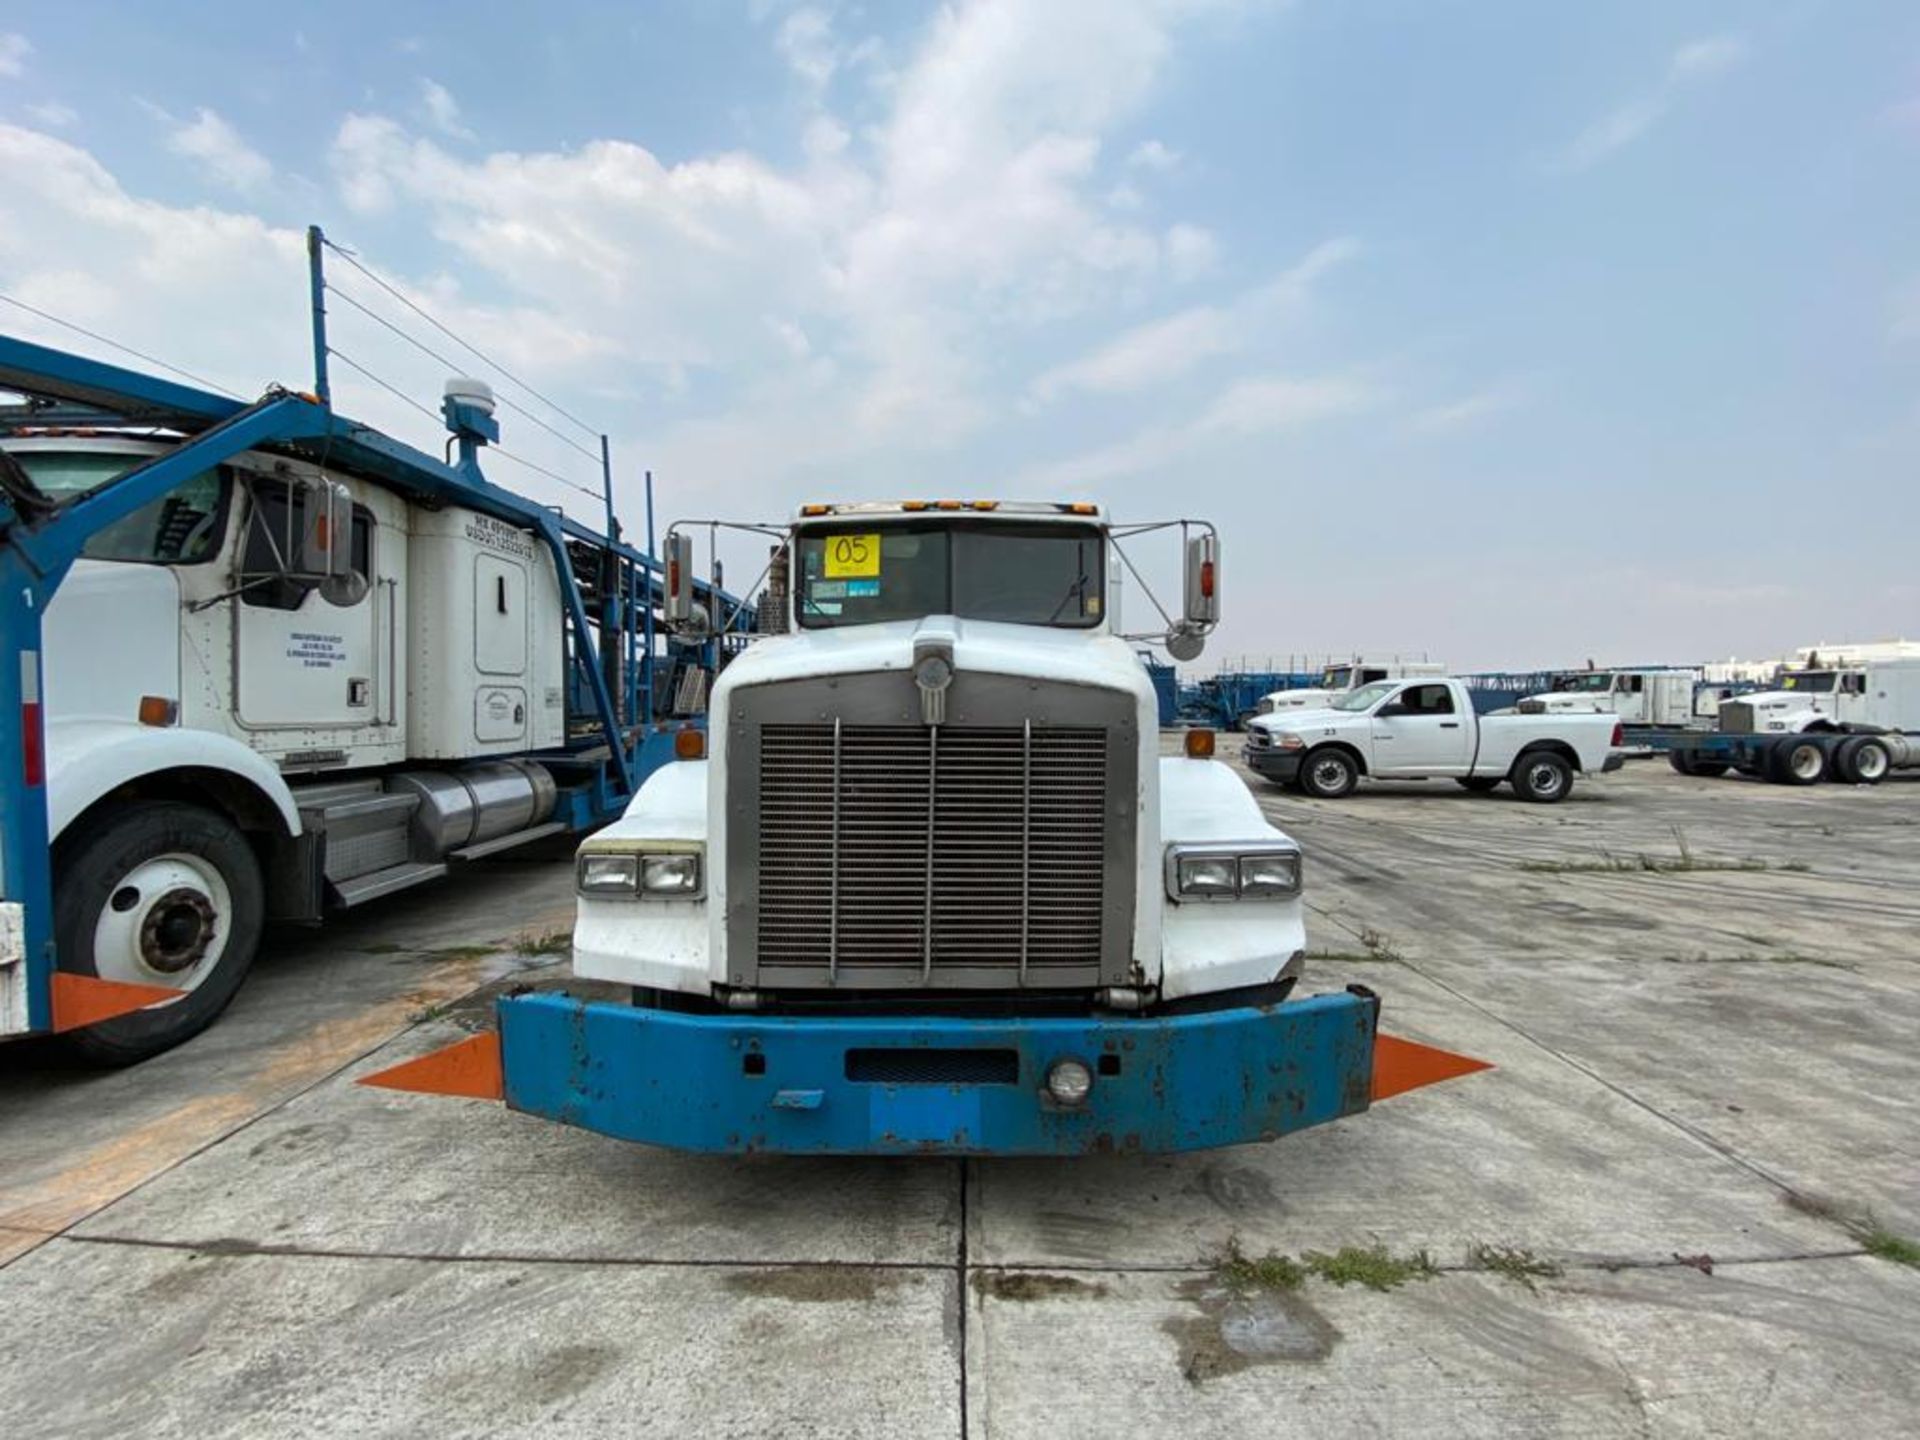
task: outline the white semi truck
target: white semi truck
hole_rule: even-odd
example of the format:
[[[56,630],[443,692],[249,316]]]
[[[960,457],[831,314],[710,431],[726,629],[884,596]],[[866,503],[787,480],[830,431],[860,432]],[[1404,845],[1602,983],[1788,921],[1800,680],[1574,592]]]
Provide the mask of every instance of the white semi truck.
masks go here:
[[[1211,526],[1117,527],[1088,502],[913,501],[809,505],[775,534],[790,589],[765,608],[787,617],[787,632],[758,639],[722,673],[712,695],[708,753],[657,771],[620,820],[580,847],[574,972],[623,987],[630,1003],[534,992],[498,1001],[499,1029],[377,1077],[377,1083],[472,1094],[459,1077],[486,1073],[513,1108],[628,1139],[695,1150],[994,1154],[1185,1150],[1260,1140],[1356,1112],[1398,1084],[1381,1081],[1375,1056],[1409,1047],[1375,1032],[1377,999],[1361,989],[1299,996],[1305,949],[1302,858],[1231,768],[1212,759],[1212,731],[1189,731],[1182,754],[1162,755],[1154,691],[1128,637],[1114,633],[1103,605],[1116,544],[1149,528],[1176,528],[1185,538],[1185,604],[1159,642],[1189,660],[1218,617],[1218,554]],[[678,528],[667,542],[673,616],[692,626],[690,534]]]
[[[182,1041],[213,1021],[241,985],[268,921],[309,922],[441,876],[451,867],[546,836],[586,830],[619,813],[641,776],[672,749],[652,722],[650,657],[637,654],[656,581],[648,558],[485,481],[475,457],[496,434],[484,385],[450,386],[445,415],[461,455],[445,464],[342,417],[316,397],[274,392],[253,406],[0,336],[0,388],[28,398],[0,412],[0,560],[11,680],[20,686],[15,770],[0,783],[6,869],[0,921],[0,1035],[57,1030],[93,1059],[123,1064]]]
[[[1629,727],[1656,728],[1681,728],[1695,723],[1694,691],[1701,678],[1698,669],[1663,667],[1643,669],[1594,669],[1557,676],[1550,690],[1521,698],[1514,707],[1522,714],[1560,714],[1593,713],[1614,715]]]
[[[1445,677],[1448,673],[1447,667],[1437,662],[1357,656],[1353,660],[1330,664],[1324,669],[1316,686],[1272,692],[1258,702],[1256,713],[1261,715],[1287,711],[1324,708],[1332,698],[1362,685],[1384,680]]]
[[[1669,753],[1673,769],[1690,776],[1716,776],[1735,771],[1783,784],[1806,785],[1830,779],[1852,784],[1877,784],[1894,770],[1920,767],[1920,658],[1878,660],[1782,672],[1773,689],[1739,695],[1720,703],[1717,731],[1678,743]]]

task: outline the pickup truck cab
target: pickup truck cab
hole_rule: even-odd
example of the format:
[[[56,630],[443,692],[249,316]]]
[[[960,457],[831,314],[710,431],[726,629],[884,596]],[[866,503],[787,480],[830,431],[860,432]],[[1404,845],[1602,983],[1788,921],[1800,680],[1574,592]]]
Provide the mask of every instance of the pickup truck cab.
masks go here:
[[[1451,778],[1470,791],[1489,791],[1505,781],[1523,800],[1555,804],[1571,793],[1576,775],[1612,771],[1624,763],[1623,730],[1616,716],[1601,714],[1475,715],[1467,688],[1456,678],[1378,681],[1333,698],[1324,709],[1260,716],[1249,722],[1244,758],[1256,774],[1322,799],[1350,795],[1362,778],[1397,779]]]

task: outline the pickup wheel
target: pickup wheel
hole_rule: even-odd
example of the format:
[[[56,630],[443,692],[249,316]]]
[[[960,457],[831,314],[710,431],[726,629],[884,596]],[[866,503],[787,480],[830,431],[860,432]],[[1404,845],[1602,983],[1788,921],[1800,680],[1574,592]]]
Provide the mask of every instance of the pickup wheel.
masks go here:
[[[264,921],[264,895],[259,863],[243,835],[224,817],[196,806],[167,802],[132,803],[64,838],[56,851],[54,931],[59,968],[72,974],[185,990],[183,997],[93,1025],[63,1037],[68,1049],[93,1064],[126,1066],[179,1044],[209,1026],[233,998],[251,963]]]
[[[1337,748],[1328,747],[1308,753],[1299,769],[1298,782],[1305,793],[1316,798],[1331,799],[1343,798],[1355,789],[1359,776],[1357,763],[1349,753]]]
[[[1856,735],[1844,741],[1832,754],[1832,768],[1834,777],[1843,783],[1859,785],[1875,785],[1884,779],[1891,768],[1891,758],[1887,748],[1882,742],[1865,735]]]
[[[1772,748],[1767,755],[1766,776],[1772,783],[1796,786],[1809,786],[1826,778],[1828,767],[1828,748],[1815,740],[1800,739],[1787,741]]]
[[[1456,777],[1456,783],[1464,789],[1473,793],[1487,793],[1492,791],[1501,783],[1499,779],[1490,777],[1478,776],[1474,777]]]
[[[1550,751],[1533,751],[1519,756],[1509,777],[1516,794],[1529,802],[1546,804],[1562,802],[1573,789],[1574,775],[1572,767],[1559,755]]]

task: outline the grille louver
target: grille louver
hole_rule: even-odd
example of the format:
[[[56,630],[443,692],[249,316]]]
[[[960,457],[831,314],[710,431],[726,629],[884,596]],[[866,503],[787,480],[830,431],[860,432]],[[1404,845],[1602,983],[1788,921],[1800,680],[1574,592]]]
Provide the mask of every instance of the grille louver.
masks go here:
[[[856,984],[863,970],[914,971],[934,983],[944,967],[1001,970],[1012,984],[1097,973],[1101,961],[1108,733],[1100,727],[852,725],[825,723],[767,723],[760,730],[757,954],[762,969],[822,971]]]

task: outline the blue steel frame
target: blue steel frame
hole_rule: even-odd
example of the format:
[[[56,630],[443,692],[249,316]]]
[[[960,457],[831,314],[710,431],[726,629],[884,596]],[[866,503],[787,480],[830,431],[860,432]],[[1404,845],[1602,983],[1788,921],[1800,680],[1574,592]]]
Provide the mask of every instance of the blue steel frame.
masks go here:
[[[829,1015],[801,1017],[677,1013],[540,992],[497,1001],[505,1101],[513,1109],[619,1138],[685,1150],[740,1153],[1065,1155],[1111,1151],[1172,1152],[1260,1141],[1363,1111],[1370,1105],[1378,999],[1356,990],[1273,1005],[1248,1005],[1174,1016],[1094,1016],[981,1019]],[[854,1078],[848,1052],[956,1050],[1015,1052],[1016,1077],[994,1083],[910,1083]],[[1047,1068],[1062,1058],[1079,1060],[1096,1074],[1085,1104],[1068,1108],[1052,1100],[1043,1084]]]
[[[43,755],[41,627],[45,609],[90,537],[203,471],[250,449],[267,448],[314,460],[387,486],[409,498],[458,504],[535,531],[550,553],[560,577],[576,663],[585,667],[606,762],[596,777],[591,801],[563,817],[579,829],[616,815],[644,775],[671,752],[671,740],[653,732],[652,714],[634,715],[636,733],[629,743],[597,659],[598,649],[566,549],[569,538],[612,553],[637,592],[661,593],[664,569],[650,556],[487,481],[476,457],[484,432],[448,411],[461,442],[461,463],[452,466],[332,410],[320,397],[275,389],[251,404],[0,334],[0,390],[27,395],[33,405],[0,411],[0,434],[22,426],[90,424],[152,426],[188,437],[112,483],[46,513],[22,513],[0,495],[0,638],[8,658],[0,666],[0,711],[13,735],[12,759],[0,759],[0,897],[23,904],[29,1030],[44,1031],[52,1025],[50,982],[55,966],[51,920],[51,855],[44,778],[31,775],[32,756]],[[316,358],[324,367],[324,341],[317,340]],[[708,603],[737,603],[718,592]]]

